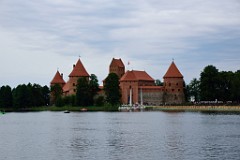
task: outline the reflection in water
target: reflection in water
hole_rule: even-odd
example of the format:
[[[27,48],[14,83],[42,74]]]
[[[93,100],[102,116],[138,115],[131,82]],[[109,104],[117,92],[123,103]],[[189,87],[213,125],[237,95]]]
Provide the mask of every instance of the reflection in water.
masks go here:
[[[185,151],[184,147],[185,147],[183,142],[184,140],[184,133],[182,132],[183,128],[182,128],[184,124],[183,123],[185,122],[182,122],[182,114],[180,113],[174,113],[176,114],[172,114],[166,117],[166,121],[168,125],[167,130],[166,130],[164,150],[166,154],[164,155],[168,157],[168,159],[183,159],[184,157],[184,151]]]
[[[103,112],[62,114],[62,112],[38,112],[36,113],[10,113],[0,117],[0,140],[1,144],[0,147],[1,159],[12,160],[16,159],[31,160],[43,160],[47,159],[54,160],[106,159],[126,159],[137,160],[141,159],[154,160],[162,159],[171,160],[185,159],[189,160],[196,159],[238,159],[240,156],[240,115],[212,114],[190,113],[145,112],[131,113],[107,113]]]

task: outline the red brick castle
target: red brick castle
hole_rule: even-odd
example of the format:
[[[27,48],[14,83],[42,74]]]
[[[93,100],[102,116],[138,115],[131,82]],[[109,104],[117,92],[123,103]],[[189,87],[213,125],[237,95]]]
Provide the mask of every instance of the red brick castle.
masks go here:
[[[121,100],[122,104],[146,104],[151,105],[174,104],[179,104],[184,103],[185,99],[184,92],[184,83],[183,76],[176,66],[174,62],[171,63],[168,69],[163,78],[163,86],[156,86],[155,81],[147,72],[143,71],[133,70],[129,71],[129,70],[125,72],[125,66],[121,59],[117,59],[113,58],[110,64],[109,69],[109,73],[116,73],[120,80],[120,87],[122,96]],[[67,82],[63,81],[63,77],[58,70],[54,77],[50,83],[51,86],[57,84],[61,86],[63,90],[63,96],[69,95],[76,94],[76,87],[77,81],[81,76],[89,80],[89,75],[82,63],[80,58],[74,66],[73,64],[73,71],[69,74],[69,78]]]

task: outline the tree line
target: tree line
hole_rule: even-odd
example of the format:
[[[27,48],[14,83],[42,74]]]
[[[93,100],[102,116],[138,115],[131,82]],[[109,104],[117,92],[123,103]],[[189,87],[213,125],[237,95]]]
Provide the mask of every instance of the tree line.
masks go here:
[[[225,103],[229,101],[233,103],[240,103],[240,70],[236,71],[237,72],[227,71],[219,71],[216,67],[212,65],[207,65],[203,70],[200,75],[200,79],[194,78],[187,86],[187,93],[188,101],[192,96],[194,100],[195,101],[197,102],[202,101],[221,101]]]
[[[34,84],[28,83],[30,84],[23,84],[19,85],[15,88],[12,89],[11,87],[7,85],[0,88],[0,108],[25,108],[32,107],[45,106],[49,105],[49,101],[50,99],[49,95],[50,91],[48,86],[42,86],[38,84]]]
[[[110,73],[105,80],[105,85],[103,89],[105,94],[99,94],[100,89],[99,88],[98,80],[96,75],[92,74],[89,79],[85,78],[79,78],[77,82],[76,89],[76,94],[67,96],[63,95],[63,91],[62,87],[58,84],[49,87],[47,86],[42,86],[38,84],[22,84],[13,89],[8,85],[0,87],[0,108],[16,108],[14,109],[21,108],[19,109],[25,108],[45,106],[52,105],[59,107],[64,106],[102,106],[108,104],[114,106],[120,103],[121,94],[120,93],[119,80],[118,76],[114,73]]]

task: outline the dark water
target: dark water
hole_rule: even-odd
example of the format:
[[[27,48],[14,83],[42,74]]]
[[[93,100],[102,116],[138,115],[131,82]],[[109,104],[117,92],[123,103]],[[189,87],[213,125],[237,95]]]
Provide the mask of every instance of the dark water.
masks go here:
[[[88,113],[75,113],[65,114],[62,112],[38,112],[34,113],[9,113],[0,116],[0,159],[9,160],[76,160],[80,159],[117,160],[127,159],[128,160],[157,160],[161,159],[172,160],[199,160],[240,159],[240,115],[234,114],[222,114],[182,113],[153,112],[117,113],[98,112]]]

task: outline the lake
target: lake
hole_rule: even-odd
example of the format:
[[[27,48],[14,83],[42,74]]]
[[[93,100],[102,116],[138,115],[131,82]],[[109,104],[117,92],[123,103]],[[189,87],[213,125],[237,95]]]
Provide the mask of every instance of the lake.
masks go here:
[[[130,160],[157,160],[161,159],[166,160],[214,160],[225,159],[227,160],[240,159],[240,114],[215,114],[195,112],[112,112],[72,112],[68,114],[61,112],[29,112],[27,113],[7,113],[4,115],[0,115],[0,159],[7,160],[78,160],[82,159],[91,160],[121,160],[125,159]]]

